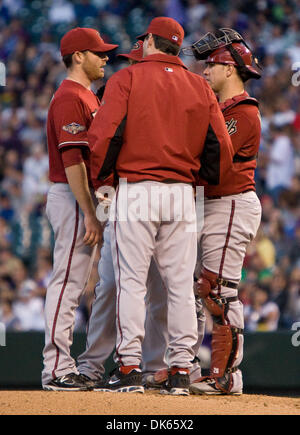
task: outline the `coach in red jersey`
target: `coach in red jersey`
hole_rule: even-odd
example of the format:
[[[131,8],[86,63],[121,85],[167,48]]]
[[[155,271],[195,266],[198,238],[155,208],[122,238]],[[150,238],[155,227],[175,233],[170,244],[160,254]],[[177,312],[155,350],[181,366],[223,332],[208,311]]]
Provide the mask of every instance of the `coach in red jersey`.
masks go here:
[[[207,82],[201,77],[187,70],[178,55],[184,36],[183,28],[175,20],[165,17],[158,17],[152,20],[146,32],[137,38],[144,41],[143,48],[144,57],[140,62],[115,73],[107,83],[100,109],[94,120],[88,135],[92,150],[92,178],[104,179],[115,170],[118,176],[129,183],[119,183],[112,208],[118,216],[110,231],[117,289],[117,332],[116,357],[119,367],[103,389],[110,391],[131,392],[143,392],[141,366],[141,345],[144,335],[144,320],[146,284],[150,263],[153,255],[168,292],[169,376],[167,390],[169,394],[189,395],[189,370],[194,356],[192,348],[197,339],[197,323],[193,289],[193,276],[197,249],[196,218],[193,186],[199,174],[209,183],[219,184],[227,170],[232,165],[233,149],[216,97]],[[141,207],[134,207],[134,192],[143,190]],[[152,200],[152,194],[159,190],[167,196],[166,201]],[[178,220],[175,209],[184,212]],[[126,221],[121,219],[124,213],[128,213]],[[172,202],[174,209],[167,209]],[[190,223],[191,231],[186,230]],[[121,139],[117,143],[116,135]]]
[[[89,276],[90,265],[97,245],[102,236],[102,230],[95,213],[95,199],[91,189],[92,185],[89,162],[90,148],[87,133],[93,119],[100,105],[99,101],[91,89],[91,84],[104,76],[104,67],[108,59],[107,52],[116,48],[116,45],[106,44],[96,29],[84,28],[74,28],[62,38],[60,46],[62,58],[67,70],[67,76],[56,92],[51,102],[48,114],[47,127],[50,179],[53,183],[48,194],[46,212],[54,232],[55,239],[53,273],[47,291],[45,309],[45,327],[44,368],[42,374],[42,385],[45,390],[75,391],[89,389],[89,384],[85,378],[79,374],[74,361],[70,354],[75,317],[75,312]]]

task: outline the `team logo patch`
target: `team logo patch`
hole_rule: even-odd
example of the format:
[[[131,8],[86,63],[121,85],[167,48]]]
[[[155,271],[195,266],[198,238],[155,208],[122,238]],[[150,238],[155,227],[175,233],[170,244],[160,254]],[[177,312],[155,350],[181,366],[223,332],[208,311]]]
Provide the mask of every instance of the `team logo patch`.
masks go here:
[[[135,42],[132,47],[132,50],[138,50],[142,47],[141,46],[139,42]]]
[[[177,41],[178,41],[178,37],[175,35],[173,35],[172,38],[172,40]]]
[[[165,71],[168,72],[173,72],[173,69],[168,67],[165,67]]]
[[[237,132],[237,128],[236,126],[237,122],[238,121],[232,118],[230,121],[226,121],[226,125],[229,135],[232,135]]]
[[[71,123],[63,126],[62,129],[67,132],[74,135],[82,131],[86,130],[86,127],[79,124],[75,122],[73,122]]]

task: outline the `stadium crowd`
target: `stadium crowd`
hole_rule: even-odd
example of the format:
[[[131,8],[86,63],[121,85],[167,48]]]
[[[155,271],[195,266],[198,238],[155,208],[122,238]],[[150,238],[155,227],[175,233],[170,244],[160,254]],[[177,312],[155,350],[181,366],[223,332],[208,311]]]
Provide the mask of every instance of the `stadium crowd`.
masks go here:
[[[249,331],[268,331],[291,328],[292,323],[300,320],[300,73],[300,7],[299,0],[177,0],[81,0],[74,1],[62,0],[45,1],[0,0],[0,61],[6,66],[6,83],[0,89],[0,322],[5,323],[7,330],[44,330],[43,309],[46,288],[52,268],[52,234],[45,213],[45,205],[48,186],[48,163],[45,125],[49,103],[56,89],[65,76],[66,71],[61,61],[59,50],[59,40],[66,31],[75,26],[96,27],[107,42],[119,44],[117,52],[111,56],[107,66],[105,80],[124,65],[115,54],[129,52],[137,34],[141,34],[154,16],[169,16],[178,20],[184,27],[186,35],[183,47],[193,43],[207,32],[222,27],[234,28],[242,34],[258,58],[263,69],[263,79],[248,84],[247,91],[259,100],[262,123],[262,136],[256,175],[257,190],[263,209],[262,220],[258,235],[251,245],[246,256],[240,288],[240,297],[245,305],[245,329]],[[94,283],[92,279],[77,314],[76,330],[84,330],[88,316]],[[192,57],[182,56],[183,60],[190,69],[201,74],[204,65],[196,63]],[[102,83],[96,83],[95,92]]]

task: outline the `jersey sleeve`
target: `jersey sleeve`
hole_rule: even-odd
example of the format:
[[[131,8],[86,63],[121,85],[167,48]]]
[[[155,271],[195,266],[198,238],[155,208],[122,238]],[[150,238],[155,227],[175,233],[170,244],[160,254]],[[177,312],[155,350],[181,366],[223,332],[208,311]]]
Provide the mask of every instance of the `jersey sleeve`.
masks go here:
[[[60,150],[65,147],[89,146],[87,135],[88,125],[88,120],[84,111],[84,106],[80,99],[72,98],[68,99],[64,99],[58,100],[53,108],[53,122],[56,133],[56,137],[58,138],[58,149]]]
[[[77,165],[83,162],[82,149],[79,147],[63,147],[61,153],[63,164],[65,169],[66,168],[75,165]]]
[[[257,152],[253,149],[260,135],[261,126],[259,112],[257,108],[253,106],[245,106],[236,106],[233,111],[224,112],[224,116],[227,129],[231,139],[235,154],[237,153],[246,155]]]
[[[91,148],[91,172],[93,180],[98,179],[98,180],[107,178],[115,168],[115,164],[123,142],[123,134],[126,124],[127,109],[128,103],[128,99],[131,87],[131,77],[127,67],[112,76],[107,82],[104,94],[101,102],[101,106],[96,115],[92,123],[88,133],[88,137]]]

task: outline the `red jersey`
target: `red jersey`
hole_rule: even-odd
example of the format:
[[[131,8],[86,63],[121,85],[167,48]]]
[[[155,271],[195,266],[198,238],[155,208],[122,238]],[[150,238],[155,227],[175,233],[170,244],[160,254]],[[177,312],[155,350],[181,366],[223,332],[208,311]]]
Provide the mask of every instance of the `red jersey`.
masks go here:
[[[225,174],[223,182],[216,186],[205,185],[205,196],[209,197],[214,196],[222,196],[241,193],[250,190],[255,191],[255,183],[254,179],[257,154],[259,149],[261,132],[261,123],[257,100],[248,96],[248,92],[244,93],[226,101],[220,104],[228,131],[231,138],[234,151],[233,164],[230,170]]]
[[[208,182],[216,184],[222,182],[223,173],[232,165],[233,149],[216,97],[207,83],[202,77],[189,71],[178,57],[161,54],[154,54],[143,58],[141,62],[117,72],[108,80],[100,108],[88,133],[92,149],[91,157],[93,178],[105,179],[115,168],[119,177],[125,178],[130,182],[149,180],[194,183],[198,173]]]
[[[47,137],[49,160],[49,179],[53,182],[57,182],[68,183],[62,159],[61,152],[65,147],[81,147],[82,151],[83,160],[86,166],[89,184],[92,185],[90,174],[90,150],[87,135],[88,130],[100,104],[99,100],[93,92],[82,85],[71,80],[66,79],[62,83],[54,95],[49,108],[47,123]]]

